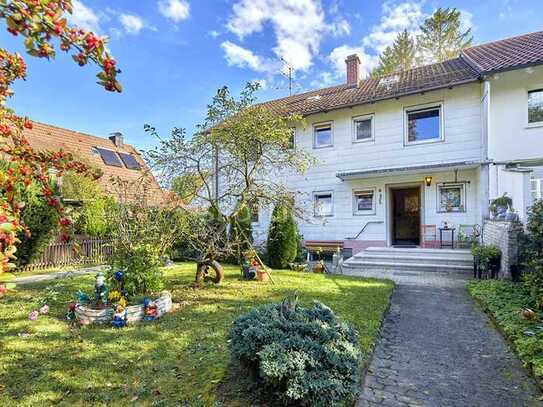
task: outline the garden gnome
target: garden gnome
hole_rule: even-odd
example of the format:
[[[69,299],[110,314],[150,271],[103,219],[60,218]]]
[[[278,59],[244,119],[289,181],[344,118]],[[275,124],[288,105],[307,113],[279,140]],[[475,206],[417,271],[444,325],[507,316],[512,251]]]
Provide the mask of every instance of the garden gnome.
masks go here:
[[[97,273],[96,277],[95,290],[95,298],[97,303],[100,303],[105,304],[107,301],[108,295],[107,288],[105,284],[105,277],[103,273]]]
[[[112,321],[112,326],[119,328],[125,327],[127,324],[127,312],[125,308],[121,305],[117,305]]]
[[[158,314],[158,310],[157,306],[155,302],[150,300],[146,297],[144,300],[144,320],[147,321],[151,321],[155,319],[159,316]]]

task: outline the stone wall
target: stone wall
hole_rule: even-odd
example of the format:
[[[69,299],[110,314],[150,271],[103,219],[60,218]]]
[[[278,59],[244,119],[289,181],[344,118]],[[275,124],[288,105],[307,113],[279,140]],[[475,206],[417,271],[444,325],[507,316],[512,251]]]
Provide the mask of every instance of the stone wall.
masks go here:
[[[518,252],[519,234],[522,232],[523,228],[522,224],[516,222],[489,220],[484,221],[482,241],[483,245],[496,245],[501,249],[502,253],[500,275],[499,273],[500,278],[511,278],[511,266],[518,266]]]

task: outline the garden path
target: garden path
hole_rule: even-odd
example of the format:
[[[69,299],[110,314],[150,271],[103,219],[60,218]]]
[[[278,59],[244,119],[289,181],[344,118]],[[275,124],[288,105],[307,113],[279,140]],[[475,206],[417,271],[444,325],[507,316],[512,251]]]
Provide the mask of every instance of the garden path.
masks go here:
[[[396,281],[397,287],[392,297],[391,308],[384,322],[382,337],[375,350],[357,406],[447,406],[492,407],[543,406],[541,395],[535,383],[486,316],[469,295],[465,286],[467,276],[460,274],[432,273],[386,273],[372,272],[363,276],[389,278]]]
[[[53,272],[46,273],[20,277],[16,277],[14,281],[17,285],[21,285],[55,280],[63,278],[95,273],[105,270],[107,266],[100,266],[88,267],[75,269],[71,269],[63,271]]]

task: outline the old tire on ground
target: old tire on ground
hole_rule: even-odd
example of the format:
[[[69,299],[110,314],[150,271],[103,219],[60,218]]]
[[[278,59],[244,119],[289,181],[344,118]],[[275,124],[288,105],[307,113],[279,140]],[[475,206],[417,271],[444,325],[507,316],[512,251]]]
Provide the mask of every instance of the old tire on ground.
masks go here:
[[[209,262],[200,263],[197,265],[196,282],[201,283],[208,279],[212,281],[217,284],[219,284],[223,281],[224,277],[224,271],[221,264],[214,260]],[[208,276],[209,269],[212,269],[216,275],[214,277]]]

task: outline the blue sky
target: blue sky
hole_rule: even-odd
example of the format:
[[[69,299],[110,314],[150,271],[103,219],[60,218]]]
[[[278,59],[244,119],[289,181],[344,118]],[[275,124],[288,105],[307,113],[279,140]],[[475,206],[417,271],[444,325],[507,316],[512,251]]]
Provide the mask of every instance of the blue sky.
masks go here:
[[[248,80],[261,80],[264,87],[258,96],[262,100],[289,95],[281,70],[285,69],[279,58],[285,58],[296,70],[295,88],[297,92],[344,82],[344,57],[357,51],[362,57],[364,70],[370,70],[380,50],[390,43],[397,32],[405,28],[415,30],[421,21],[437,7],[455,7],[462,10],[464,24],[473,28],[475,42],[479,43],[543,29],[543,4],[540,0],[418,1],[322,0],[127,0],[75,0],[74,21],[111,38],[109,46],[123,71],[120,78],[125,90],[121,95],[103,91],[95,82],[96,67],[80,68],[62,53],[52,62],[28,57],[28,80],[15,85],[16,97],[9,102],[19,113],[41,121],[72,129],[103,136],[115,131],[122,131],[129,142],[142,149],[150,148],[156,142],[142,131],[145,123],[156,126],[165,136],[173,126],[188,128],[189,134],[204,116],[206,105],[218,87],[228,85],[236,93]],[[21,40],[2,30],[0,34],[2,45],[13,51],[23,52]]]

